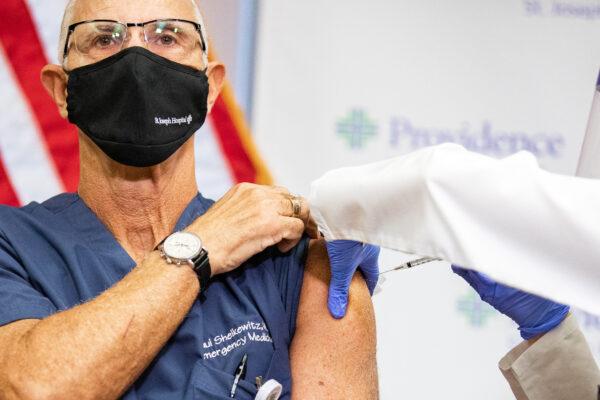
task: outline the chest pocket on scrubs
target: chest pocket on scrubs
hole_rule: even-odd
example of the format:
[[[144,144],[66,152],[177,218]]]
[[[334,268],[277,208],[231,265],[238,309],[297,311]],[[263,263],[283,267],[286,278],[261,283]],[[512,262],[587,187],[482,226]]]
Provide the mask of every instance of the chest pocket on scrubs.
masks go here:
[[[203,360],[197,363],[192,374],[194,391],[193,400],[221,400],[230,399],[231,389],[234,382],[235,376],[212,367]],[[273,378],[283,386],[283,390],[280,399],[289,399],[291,396],[291,375],[289,367],[289,355],[286,348],[280,349],[276,349],[269,363],[269,367],[265,375],[261,375],[264,382]],[[248,372],[244,379],[239,379],[234,398],[240,400],[254,400],[257,393],[256,383],[254,374]]]
[[[273,378],[283,385],[282,399],[290,398],[291,376],[289,360],[289,352],[286,344],[275,339],[273,343],[250,343],[241,351],[235,351],[235,358],[236,362],[244,354],[248,354],[248,361],[245,379],[239,380],[235,394],[235,399],[241,400],[254,399],[257,393],[255,377],[261,376],[264,382]],[[197,362],[192,374],[194,393],[193,400],[200,400],[213,399],[218,400],[229,399],[235,376],[235,366],[230,364],[227,371],[222,370],[209,360],[204,359]],[[256,362],[259,358],[263,367],[256,368]]]
[[[287,357],[287,347],[283,347],[285,355],[278,351],[278,346],[275,342],[278,337],[277,332],[271,332],[257,310],[256,314],[249,313],[242,319],[228,319],[222,315],[221,321],[227,321],[224,325],[210,326],[207,322],[204,340],[202,347],[202,359],[197,362],[192,375],[194,395],[193,399],[230,399],[230,395],[238,365],[244,354],[248,355],[244,379],[239,380],[235,393],[235,399],[254,399],[257,392],[254,379],[258,376],[265,377],[271,366],[283,364],[289,371],[289,357]],[[286,357],[280,362],[276,360],[282,356]]]
[[[234,375],[216,369],[206,365],[204,361],[199,361],[196,365],[193,372],[194,400],[231,400],[230,395],[234,380]],[[240,400],[252,400],[255,398],[257,391],[255,383],[245,379],[240,379],[238,383],[234,398]],[[246,378],[255,379],[247,375]]]

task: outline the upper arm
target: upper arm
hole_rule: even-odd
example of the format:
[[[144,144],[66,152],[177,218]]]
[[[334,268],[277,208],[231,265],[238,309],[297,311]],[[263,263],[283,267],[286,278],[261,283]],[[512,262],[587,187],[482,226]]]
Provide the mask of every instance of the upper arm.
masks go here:
[[[295,332],[290,351],[293,382],[293,398],[312,399],[378,399],[378,389],[376,355],[376,337],[374,311],[366,284],[358,273],[351,283],[348,311],[346,317],[337,321],[329,315],[327,305],[328,286],[330,278],[330,272],[327,253],[324,242],[314,242],[310,244],[301,293]]]

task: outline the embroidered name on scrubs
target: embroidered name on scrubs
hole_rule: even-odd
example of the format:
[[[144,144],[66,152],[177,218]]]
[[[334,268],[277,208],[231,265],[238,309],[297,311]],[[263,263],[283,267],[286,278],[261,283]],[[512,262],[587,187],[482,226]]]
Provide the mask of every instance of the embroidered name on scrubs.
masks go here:
[[[286,254],[270,249],[254,257],[238,269],[228,274],[217,276],[204,295],[196,300],[182,324],[146,370],[122,398],[127,400],[148,399],[228,399],[235,372],[243,356],[247,354],[246,378],[239,381],[235,399],[253,399],[256,394],[255,378],[261,376],[263,380],[276,379],[284,386],[282,399],[290,399],[291,381],[289,347],[294,331],[308,241],[304,239],[296,248]],[[0,206],[0,303],[9,307],[0,307],[0,326],[22,319],[41,319],[94,298],[118,282],[134,268],[135,264],[102,223],[76,194],[62,194],[42,204],[33,203],[21,209]],[[209,209],[213,202],[198,195],[183,212],[175,231],[183,229]]]
[[[273,341],[268,332],[266,325],[262,322],[256,322],[248,321],[248,322],[236,328],[231,328],[227,334],[220,334],[203,343],[203,348],[205,351],[203,354],[203,359],[216,358],[214,357],[225,356],[230,353],[233,349],[237,349],[245,346],[249,341],[254,342],[267,342],[272,343]]]

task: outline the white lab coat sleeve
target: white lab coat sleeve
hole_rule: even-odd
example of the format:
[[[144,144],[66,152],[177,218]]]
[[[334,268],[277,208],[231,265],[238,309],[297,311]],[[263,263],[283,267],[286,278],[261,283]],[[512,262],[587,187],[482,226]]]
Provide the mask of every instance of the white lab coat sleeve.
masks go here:
[[[347,239],[360,241],[419,255],[439,257],[458,265],[486,273],[500,282],[561,302],[574,305],[600,315],[600,181],[553,174],[540,169],[533,155],[523,152],[501,160],[470,152],[458,145],[446,144],[417,151],[408,155],[364,166],[334,170],[312,183],[310,199],[312,213],[327,240]]]

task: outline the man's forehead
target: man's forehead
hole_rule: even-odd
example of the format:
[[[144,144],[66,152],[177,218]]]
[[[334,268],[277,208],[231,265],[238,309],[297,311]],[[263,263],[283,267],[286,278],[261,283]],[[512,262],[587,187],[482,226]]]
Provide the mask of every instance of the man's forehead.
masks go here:
[[[199,11],[193,0],[129,0],[125,1],[121,0],[76,0],[71,15],[71,23],[85,20],[98,19],[112,19],[124,22],[141,22],[163,18],[178,18],[192,20],[200,22],[199,17]]]

